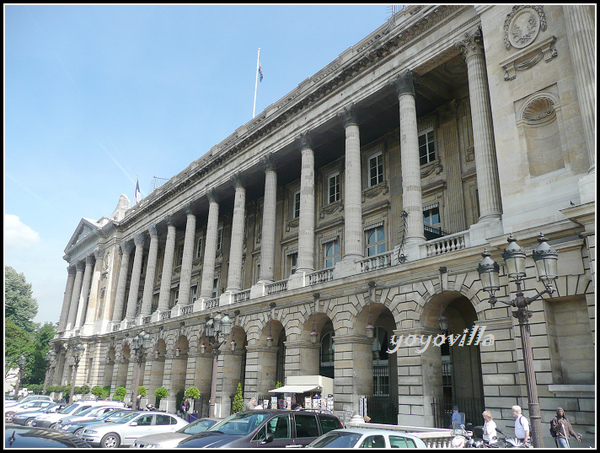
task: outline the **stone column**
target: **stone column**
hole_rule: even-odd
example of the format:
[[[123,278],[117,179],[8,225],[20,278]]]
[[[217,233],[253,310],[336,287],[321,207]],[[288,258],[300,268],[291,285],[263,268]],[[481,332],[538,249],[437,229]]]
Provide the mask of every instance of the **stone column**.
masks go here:
[[[217,199],[212,191],[207,194],[209,201],[209,211],[207,225],[206,241],[202,274],[200,298],[208,299],[212,298],[213,284],[215,268],[218,234],[218,227],[219,205]]]
[[[84,321],[86,312],[88,305],[88,297],[90,290],[90,286],[94,262],[94,256],[90,255],[86,257],[86,264],[84,273],[83,278],[81,291],[79,300],[75,325],[75,330],[81,327]]]
[[[481,32],[480,28],[469,34],[461,41],[455,44],[462,52],[467,64],[469,92],[472,117],[473,138],[475,154],[480,211],[479,223],[486,222],[490,220],[500,220],[502,215],[501,196],[494,138],[493,124],[487,76]]]
[[[396,88],[399,101],[400,121],[400,135],[403,201],[403,210],[409,214],[405,219],[406,227],[405,245],[409,259],[418,258],[418,251],[413,248],[425,242],[423,218],[423,212],[420,169],[417,120],[413,72],[407,70],[399,76],[396,82]]]
[[[265,166],[265,185],[261,240],[261,264],[259,282],[274,282],[274,263],[275,249],[277,186],[277,174],[275,170],[275,163],[273,157],[269,156],[262,161]]]
[[[228,292],[240,291],[242,288],[241,276],[242,278],[242,270],[243,250],[245,234],[245,213],[246,191],[238,174],[234,176],[235,191],[234,208],[233,212],[231,240],[229,262],[227,289],[225,290]]]
[[[158,234],[156,224],[149,226],[148,230],[150,237],[150,242],[148,260],[143,292],[142,303],[140,314],[141,316],[149,315],[151,311],[154,285],[158,252]]]
[[[187,218],[184,243],[179,290],[178,305],[185,306],[190,304],[190,291],[192,267],[195,243],[196,217],[192,212],[190,204],[185,208],[186,210]]]
[[[173,266],[175,249],[176,233],[176,227],[173,225],[171,216],[167,216],[166,221],[168,230],[164,255],[160,289],[159,296],[158,311],[164,311],[169,309],[169,303],[170,297]]]
[[[349,108],[344,108],[340,115],[342,116],[345,130],[345,159],[344,200],[344,260],[353,262],[362,259],[364,255],[362,239],[363,234],[362,227],[362,177],[359,127],[357,121],[355,111],[353,105]]]
[[[91,334],[92,332],[93,324],[97,318],[98,288],[102,270],[104,254],[104,250],[97,247],[94,251],[95,263],[91,281],[87,311],[85,316],[84,329],[84,334]]]
[[[68,317],[69,313],[70,303],[72,295],[73,287],[75,279],[76,270],[74,266],[68,266],[67,271],[68,273],[68,277],[64,295],[62,308],[60,317],[59,324],[57,331],[59,332],[64,332]]]
[[[593,7],[589,5],[569,5],[563,7],[570,54],[574,72],[577,92],[578,103],[583,124],[590,166],[587,176],[580,180],[581,203],[595,201],[595,156],[596,148],[595,139],[596,135],[595,126],[595,110],[596,90],[595,67],[595,24]]]
[[[128,275],[129,262],[131,253],[133,250],[134,244],[130,241],[119,244],[122,254],[119,274],[112,319],[113,322],[120,322],[122,319]]]
[[[300,275],[314,271],[314,252],[315,230],[315,183],[314,154],[308,133],[304,133],[300,136],[302,160],[301,167],[300,204],[300,210],[298,234],[298,266],[295,274]]]
[[[355,335],[341,336],[336,335],[335,341],[334,364],[335,368],[334,372],[335,378],[335,395],[336,410],[350,411],[359,412],[359,395],[371,395],[373,390],[372,348],[373,340],[364,336]]]
[[[68,318],[66,326],[66,330],[72,330],[75,328],[75,324],[77,312],[78,307],[79,297],[81,290],[84,270],[85,268],[85,261],[79,261],[76,265],[76,275],[72,293],[71,298]]]
[[[145,242],[145,237],[143,233],[140,233],[134,236],[135,250],[134,261],[127,304],[125,320],[130,320],[134,319],[135,315],[137,300],[138,302],[140,280],[142,268],[143,252],[144,251],[143,246]]]

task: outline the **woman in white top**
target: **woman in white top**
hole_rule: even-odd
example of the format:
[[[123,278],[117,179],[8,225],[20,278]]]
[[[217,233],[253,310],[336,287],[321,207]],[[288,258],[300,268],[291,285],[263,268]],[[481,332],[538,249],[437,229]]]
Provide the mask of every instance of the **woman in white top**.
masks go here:
[[[486,410],[482,414],[485,421],[483,428],[483,439],[490,443],[495,443],[497,440],[496,424],[493,420],[492,415],[490,411]]]

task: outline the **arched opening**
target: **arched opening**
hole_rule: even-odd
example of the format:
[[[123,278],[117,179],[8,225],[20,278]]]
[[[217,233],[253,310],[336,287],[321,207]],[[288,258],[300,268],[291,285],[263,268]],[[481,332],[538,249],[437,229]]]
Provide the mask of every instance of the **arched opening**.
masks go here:
[[[422,320],[424,327],[440,330],[438,319],[443,314],[448,320],[448,330],[441,333],[446,335],[446,341],[438,347],[433,346],[429,352],[436,354],[441,364],[441,374],[435,376],[434,380],[430,383],[434,397],[432,401],[435,426],[441,428],[448,428],[451,423],[452,407],[457,405],[460,412],[464,412],[466,421],[475,424],[479,423],[484,409],[484,397],[480,355],[480,349],[476,340],[477,330],[476,326],[477,315],[472,303],[464,296],[457,292],[447,291],[436,296],[429,302],[424,311]],[[472,341],[468,341],[474,331]]]

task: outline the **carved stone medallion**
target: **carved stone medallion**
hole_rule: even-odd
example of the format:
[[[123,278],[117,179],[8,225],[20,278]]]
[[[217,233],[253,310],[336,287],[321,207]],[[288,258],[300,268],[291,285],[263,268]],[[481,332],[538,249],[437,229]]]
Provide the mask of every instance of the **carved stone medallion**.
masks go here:
[[[542,6],[514,6],[512,12],[507,17],[504,27],[505,35],[505,45],[508,51],[511,46],[517,49],[521,49],[531,44],[537,37],[540,31],[546,30],[546,21]]]

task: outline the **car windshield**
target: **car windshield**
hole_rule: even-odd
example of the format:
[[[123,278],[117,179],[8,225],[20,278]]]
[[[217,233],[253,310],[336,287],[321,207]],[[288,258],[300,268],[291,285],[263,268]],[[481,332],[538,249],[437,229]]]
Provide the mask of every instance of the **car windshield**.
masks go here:
[[[208,429],[207,432],[220,432],[225,434],[242,435],[246,435],[252,432],[261,422],[270,417],[271,413],[251,412],[245,412],[237,413],[232,415]]]
[[[100,417],[100,420],[110,420],[112,421],[120,418],[126,415],[128,415],[133,411],[113,411],[105,414]]]
[[[71,413],[78,405],[76,404],[72,404],[70,405],[65,407],[57,411],[58,413],[65,414]]]
[[[140,413],[136,411],[130,414],[118,419],[113,421],[114,423],[123,424],[128,422],[140,415]]]
[[[180,433],[192,435],[200,433],[205,431],[217,422],[213,420],[197,420],[191,423],[176,431]]]
[[[95,407],[90,407],[82,411],[77,414],[79,416],[84,416],[89,414],[98,409]]]
[[[363,436],[360,434],[349,432],[330,432],[325,435],[319,439],[311,443],[308,447],[315,448],[321,448],[325,447],[332,448],[352,448],[359,440]]]

